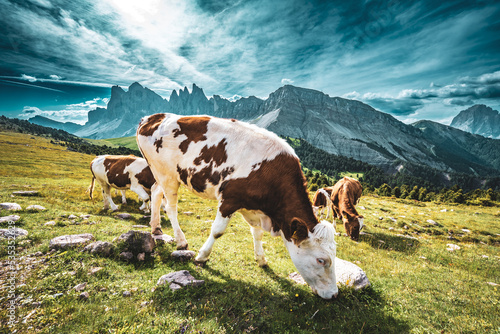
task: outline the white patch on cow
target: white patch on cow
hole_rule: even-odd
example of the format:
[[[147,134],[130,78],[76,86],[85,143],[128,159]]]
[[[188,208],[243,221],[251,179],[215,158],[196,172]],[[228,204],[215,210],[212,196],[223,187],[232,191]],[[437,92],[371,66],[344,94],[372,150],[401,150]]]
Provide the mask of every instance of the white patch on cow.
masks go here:
[[[360,226],[359,230],[361,231],[361,230],[364,226],[363,222],[363,218],[358,218],[358,221]]]
[[[313,291],[318,294],[321,298],[328,299],[336,297],[338,293],[338,288],[336,284],[335,266],[336,250],[336,244],[334,238],[335,234],[335,230],[331,224],[325,221],[322,221],[314,227],[314,232],[309,232],[309,237],[298,245],[291,241],[287,241],[282,233],[283,240],[298,271],[305,280],[311,287]]]

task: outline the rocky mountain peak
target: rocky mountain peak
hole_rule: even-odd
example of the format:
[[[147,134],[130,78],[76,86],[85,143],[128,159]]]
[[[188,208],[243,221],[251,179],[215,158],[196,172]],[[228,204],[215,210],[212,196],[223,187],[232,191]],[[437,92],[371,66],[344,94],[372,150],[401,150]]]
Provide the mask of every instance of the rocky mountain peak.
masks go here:
[[[500,116],[499,112],[483,104],[478,104],[461,111],[451,122],[450,126],[475,134],[498,139],[500,138]]]

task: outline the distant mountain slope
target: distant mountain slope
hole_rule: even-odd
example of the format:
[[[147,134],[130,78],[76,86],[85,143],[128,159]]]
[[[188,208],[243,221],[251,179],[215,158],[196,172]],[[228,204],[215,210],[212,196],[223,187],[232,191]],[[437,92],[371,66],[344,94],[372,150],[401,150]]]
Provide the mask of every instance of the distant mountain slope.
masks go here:
[[[411,124],[416,128],[420,129],[428,140],[433,143],[431,151],[434,156],[442,160],[455,171],[466,173],[471,173],[482,175],[493,175],[500,170],[500,140],[491,139],[478,135],[471,134],[442,124],[430,121],[421,121]]]
[[[451,122],[450,126],[475,134],[478,134],[488,138],[500,139],[500,113],[485,105],[475,105],[460,112]]]
[[[382,168],[394,172],[409,164],[426,166],[443,171],[459,171],[490,176],[492,168],[496,168],[495,174],[499,172],[498,165],[485,158],[494,156],[481,150],[496,149],[495,145],[483,146],[467,142],[474,137],[460,135],[466,143],[462,145],[460,154],[448,151],[447,145],[441,145],[439,136],[430,136],[419,128],[402,123],[390,115],[381,112],[362,102],[330,96],[319,91],[286,85],[271,93],[265,101],[255,97],[242,98],[233,102],[216,95],[208,99],[201,88],[193,84],[191,93],[186,87],[178,92],[173,90],[169,102],[136,82],[126,91],[116,86],[112,88],[111,98],[106,109],[100,108],[89,112],[89,121],[79,130],[73,133],[79,136],[100,139],[133,136],[140,120],[143,116],[161,112],[170,112],[182,115],[200,115],[205,114],[227,118],[234,118],[256,124],[283,136],[303,139],[326,152],[356,159]],[[458,157],[469,157],[461,163],[457,163]]]
[[[27,120],[30,122],[41,126],[43,126],[53,128],[60,130],[63,130],[70,133],[73,133],[81,129],[84,126],[71,122],[61,122],[55,121],[46,117],[40,116],[38,115]]]

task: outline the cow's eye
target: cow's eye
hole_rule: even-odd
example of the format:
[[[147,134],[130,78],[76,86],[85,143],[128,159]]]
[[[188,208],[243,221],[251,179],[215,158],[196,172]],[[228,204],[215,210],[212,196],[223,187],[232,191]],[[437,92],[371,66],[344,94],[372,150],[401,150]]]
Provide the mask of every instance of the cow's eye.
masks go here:
[[[317,261],[318,264],[322,266],[325,266],[326,262],[324,259],[318,258]]]

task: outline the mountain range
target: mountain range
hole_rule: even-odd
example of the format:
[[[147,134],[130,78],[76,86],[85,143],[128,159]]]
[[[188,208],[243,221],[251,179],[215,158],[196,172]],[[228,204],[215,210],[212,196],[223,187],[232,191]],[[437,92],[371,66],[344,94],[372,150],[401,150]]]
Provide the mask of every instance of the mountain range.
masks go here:
[[[117,86],[112,87],[110,99],[106,108],[98,108],[89,112],[88,121],[83,127],[71,132],[78,136],[97,139],[131,136],[135,135],[137,125],[143,116],[161,112],[169,112],[184,115],[200,115],[204,114],[227,118],[233,118],[253,123],[283,136],[304,139],[313,145],[330,153],[349,157],[381,167],[388,171],[400,170],[408,163],[427,166],[443,171],[455,171],[479,175],[497,175],[500,170],[500,141],[468,133],[454,128],[430,121],[421,121],[411,125],[404,124],[388,114],[376,110],[370,106],[359,101],[330,96],[319,91],[286,85],[273,92],[265,100],[252,96],[232,102],[218,95],[207,98],[202,89],[194,84],[190,93],[187,87],[173,92],[167,101],[149,89],[135,83],[126,91]]]
[[[462,130],[468,132],[481,135],[489,138],[500,139],[500,113],[485,105],[479,104],[462,111],[453,119],[450,125],[451,126]]]

